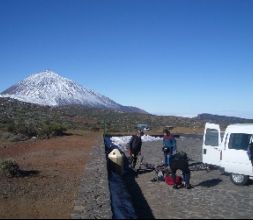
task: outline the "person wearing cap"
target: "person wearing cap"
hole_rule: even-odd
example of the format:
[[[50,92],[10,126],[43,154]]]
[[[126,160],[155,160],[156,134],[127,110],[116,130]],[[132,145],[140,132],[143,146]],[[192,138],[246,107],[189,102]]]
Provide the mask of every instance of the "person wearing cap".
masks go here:
[[[142,143],[142,137],[144,134],[144,132],[142,131],[138,131],[136,135],[133,135],[128,145],[129,145],[130,156],[132,159],[132,168],[135,169],[137,162],[138,157],[141,153]]]

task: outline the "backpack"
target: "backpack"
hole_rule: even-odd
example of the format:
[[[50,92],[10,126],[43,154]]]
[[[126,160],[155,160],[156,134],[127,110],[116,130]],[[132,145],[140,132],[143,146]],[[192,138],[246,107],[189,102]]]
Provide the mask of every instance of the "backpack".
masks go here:
[[[176,153],[173,158],[175,160],[188,160],[188,156],[187,153],[181,151],[181,152]]]
[[[165,182],[168,184],[166,185],[173,186],[176,184],[178,186],[181,186],[183,181],[182,177],[178,176],[176,178],[176,183],[174,181],[172,177],[171,176],[167,176],[166,178],[165,176]]]

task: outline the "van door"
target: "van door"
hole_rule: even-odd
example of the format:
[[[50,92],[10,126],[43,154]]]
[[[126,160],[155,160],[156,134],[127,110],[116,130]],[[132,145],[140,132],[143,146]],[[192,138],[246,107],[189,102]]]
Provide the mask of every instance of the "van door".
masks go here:
[[[223,152],[223,162],[222,162],[226,172],[230,173],[239,174],[250,176],[252,176],[253,174],[251,161],[249,159],[247,152],[248,147],[251,141],[253,135],[252,134],[240,133],[231,133],[228,138],[228,140],[226,144],[225,145],[225,149]]]
[[[203,163],[206,164],[212,165],[219,166],[221,157],[221,147],[220,149],[221,141],[221,133],[220,126],[217,124],[215,124],[207,123],[205,127],[204,137],[203,142]]]

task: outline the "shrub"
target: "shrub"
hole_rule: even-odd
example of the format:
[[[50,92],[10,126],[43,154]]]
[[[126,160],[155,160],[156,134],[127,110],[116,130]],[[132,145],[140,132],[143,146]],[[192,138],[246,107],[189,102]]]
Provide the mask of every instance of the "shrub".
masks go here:
[[[15,161],[9,160],[5,161],[0,161],[0,172],[7,176],[7,177],[11,177],[18,176],[20,171],[20,169],[18,165]]]
[[[7,128],[8,132],[13,133],[16,131],[15,126],[16,125],[12,122],[8,124]]]
[[[100,128],[96,127],[91,128],[91,131],[94,132],[99,132],[100,130]]]
[[[39,127],[38,132],[38,137],[43,139],[44,138],[49,138],[50,136],[50,132],[48,124],[43,124]]]
[[[39,138],[50,138],[50,136],[61,136],[65,134],[63,133],[67,131],[67,128],[63,125],[59,123],[54,122],[50,123],[46,122],[48,123],[44,123],[39,129],[38,134]]]
[[[35,123],[22,121],[20,120],[21,121],[16,121],[15,123],[10,125],[8,129],[9,132],[13,132],[19,134],[26,135],[24,136],[31,137],[36,136],[38,135],[38,131],[37,126]]]
[[[49,130],[51,135],[56,136],[61,136],[65,134],[63,133],[67,131],[67,128],[64,126],[58,123],[51,123],[49,126]]]
[[[43,138],[50,138],[50,136],[62,136],[67,129],[66,126],[58,122],[40,121],[17,120],[17,121],[8,124],[8,131],[15,134],[23,135],[29,138],[36,136],[36,137]]]

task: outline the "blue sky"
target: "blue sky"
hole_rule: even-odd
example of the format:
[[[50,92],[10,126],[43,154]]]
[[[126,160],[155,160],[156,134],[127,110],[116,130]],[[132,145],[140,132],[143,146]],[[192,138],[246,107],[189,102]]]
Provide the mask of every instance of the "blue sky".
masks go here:
[[[140,107],[152,113],[160,114],[192,116],[205,112],[209,113],[233,115],[253,118],[253,106],[251,102],[253,91],[253,1],[233,0],[129,0],[22,0],[0,0],[0,72],[1,76],[0,87],[1,91],[32,73],[47,69],[51,69],[107,96],[124,105],[131,105]]]

